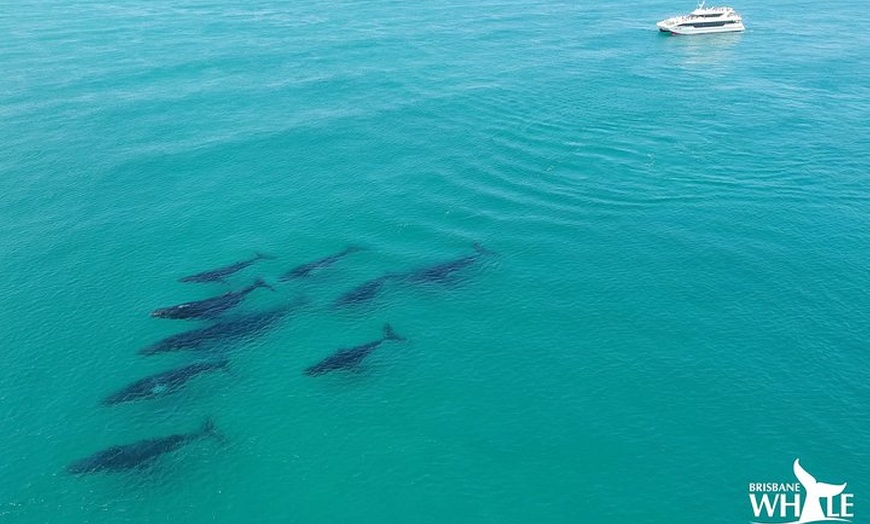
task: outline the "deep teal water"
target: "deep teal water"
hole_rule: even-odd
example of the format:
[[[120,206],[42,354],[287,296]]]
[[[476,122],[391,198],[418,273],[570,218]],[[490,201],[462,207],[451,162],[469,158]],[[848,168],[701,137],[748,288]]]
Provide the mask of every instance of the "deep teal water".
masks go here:
[[[494,522],[734,523],[751,521],[747,482],[794,481],[790,465],[796,457],[821,480],[847,482],[856,499],[856,523],[867,520],[870,398],[870,130],[870,22],[855,14],[855,2],[745,2],[737,5],[749,29],[743,34],[680,38],[658,35],[654,21],[693,6],[662,1],[602,5],[536,0],[395,2],[113,2],[93,1],[5,2],[0,13],[0,241],[2,376],[0,383],[0,516],[4,522],[328,522],[395,523]],[[251,294],[242,311],[258,311],[305,296],[310,304],[272,330],[231,351],[231,372],[199,377],[172,397],[105,408],[99,399],[136,379],[194,360],[189,353],[144,357],[137,350],[193,324],[149,318],[151,309],[225,292],[349,246],[368,248],[310,279]],[[67,464],[111,445],[193,430],[211,415],[226,441],[198,441],[132,474],[74,477],[63,472]],[[496,253],[465,271],[462,282],[447,286],[388,286],[369,308],[331,309],[338,295],[369,278],[466,256],[476,241]],[[385,321],[410,340],[380,347],[360,373],[307,378],[301,371],[336,350],[376,339]],[[177,278],[251,257],[258,250],[274,256],[218,284],[180,284]]]

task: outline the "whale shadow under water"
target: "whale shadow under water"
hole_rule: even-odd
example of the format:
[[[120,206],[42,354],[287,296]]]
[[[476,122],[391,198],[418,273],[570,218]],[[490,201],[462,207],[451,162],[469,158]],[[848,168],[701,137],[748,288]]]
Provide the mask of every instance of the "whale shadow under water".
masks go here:
[[[145,472],[151,472],[157,463],[165,461],[171,455],[178,454],[185,448],[198,441],[211,438],[219,442],[224,442],[225,438],[218,430],[211,418],[207,418],[198,429],[187,433],[180,433],[163,436],[146,438],[138,441],[110,446],[69,464],[66,468],[67,473],[73,475],[110,474]]]
[[[168,336],[155,343],[139,350],[139,354],[147,356],[162,353],[184,351],[213,351],[228,350],[250,342],[272,330],[276,329],[289,314],[306,306],[309,300],[305,297],[300,297],[289,304],[267,310],[230,317],[220,319],[206,326]]]

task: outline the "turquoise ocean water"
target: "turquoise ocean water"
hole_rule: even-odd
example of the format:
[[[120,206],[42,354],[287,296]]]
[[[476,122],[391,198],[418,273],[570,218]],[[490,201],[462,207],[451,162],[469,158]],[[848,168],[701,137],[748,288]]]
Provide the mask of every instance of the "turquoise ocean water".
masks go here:
[[[850,483],[857,523],[870,518],[870,379],[870,24],[853,2],[745,1],[736,5],[749,29],[742,34],[671,38],[655,32],[655,21],[694,6],[657,0],[634,4],[533,0],[276,2],[50,0],[4,3],[0,13],[0,352],[0,521],[20,523],[208,522],[385,523],[731,523],[752,521],[748,482],[792,482],[795,457],[821,480]],[[100,399],[136,379],[197,360],[193,351],[143,357],[137,350],[198,323],[149,318],[153,308],[207,297],[249,284],[259,275],[277,288],[253,292],[238,313],[262,311],[305,297],[309,302],[269,330],[229,349],[230,370],[198,377],[173,396],[108,407]],[[211,416],[224,439],[202,439],[132,473],[73,476],[64,472],[69,463],[112,445],[194,430]],[[336,297],[371,278],[469,256],[476,241],[496,255],[477,258],[453,283],[424,285],[392,282],[367,306],[334,309]],[[385,343],[355,372],[308,377],[301,371],[337,350],[377,339],[386,321],[408,341]],[[306,279],[280,283],[276,277],[297,265],[351,246],[367,248]],[[249,258],[258,251],[272,256],[216,284],[182,284],[177,278]]]

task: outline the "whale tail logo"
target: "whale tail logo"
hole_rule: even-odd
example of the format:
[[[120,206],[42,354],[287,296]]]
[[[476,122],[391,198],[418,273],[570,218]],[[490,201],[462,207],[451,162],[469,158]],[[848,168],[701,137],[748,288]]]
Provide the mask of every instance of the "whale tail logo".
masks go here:
[[[799,458],[794,461],[793,467],[794,473],[798,480],[805,487],[806,498],[797,524],[801,524],[820,521],[831,520],[844,520],[842,519],[831,519],[826,516],[822,508],[821,501],[822,498],[830,498],[841,494],[845,489],[848,484],[831,484],[819,482],[800,465]]]

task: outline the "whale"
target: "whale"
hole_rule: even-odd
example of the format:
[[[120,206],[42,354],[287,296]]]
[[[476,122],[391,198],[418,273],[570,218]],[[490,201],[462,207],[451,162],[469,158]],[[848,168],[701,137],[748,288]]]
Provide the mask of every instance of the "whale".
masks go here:
[[[218,321],[210,325],[169,336],[139,351],[141,355],[151,355],[159,353],[187,350],[201,351],[211,349],[218,345],[236,342],[261,334],[272,328],[284,317],[289,313],[293,306],[284,306],[273,309]],[[300,299],[297,304],[305,302]]]
[[[253,258],[235,263],[227,266],[202,272],[192,275],[180,278],[179,282],[190,283],[223,282],[225,278],[263,259],[271,259],[275,257],[257,253]]]
[[[395,341],[401,341],[405,339],[395,333],[389,324],[385,324],[383,328],[383,335],[381,339],[351,348],[344,349],[340,349],[328,357],[304,370],[304,374],[310,376],[315,376],[339,370],[352,370],[357,369],[364,360],[376,349],[386,341],[390,340]]]
[[[403,280],[410,283],[446,283],[451,282],[455,274],[479,261],[482,257],[493,254],[478,243],[473,244],[475,253],[452,260],[416,269],[404,275]]]
[[[806,494],[804,503],[798,520],[795,524],[800,524],[833,519],[828,519],[823,510],[820,500],[822,498],[830,498],[840,494],[845,490],[847,484],[830,484],[819,482],[800,465],[799,458],[793,462],[793,470],[796,477],[804,487]]]
[[[383,287],[389,280],[397,278],[396,274],[387,274],[363,283],[341,295],[334,303],[334,307],[343,307],[357,305],[372,300],[379,294]]]
[[[217,317],[226,311],[240,304],[247,295],[258,288],[267,288],[273,291],[275,290],[263,280],[258,278],[252,285],[237,291],[233,291],[217,296],[202,300],[189,302],[167,307],[159,308],[151,312],[151,316],[156,318],[177,319],[205,319]]]
[[[126,402],[155,398],[172,393],[180,389],[191,379],[201,374],[221,370],[228,370],[229,362],[226,358],[222,360],[199,362],[153,375],[139,380],[110,395],[103,400],[102,404],[108,406]]]
[[[327,268],[331,266],[342,259],[355,252],[363,250],[363,248],[355,246],[351,246],[338,253],[310,262],[298,266],[279,277],[279,281],[288,281],[294,279],[301,278],[309,276],[314,271]]]
[[[160,457],[195,441],[209,436],[220,438],[216,431],[213,421],[209,419],[204,422],[199,430],[189,433],[147,439],[128,444],[112,446],[85,458],[72,463],[66,469],[68,473],[76,475],[90,474],[101,472],[122,472],[144,467],[152,463]]]

